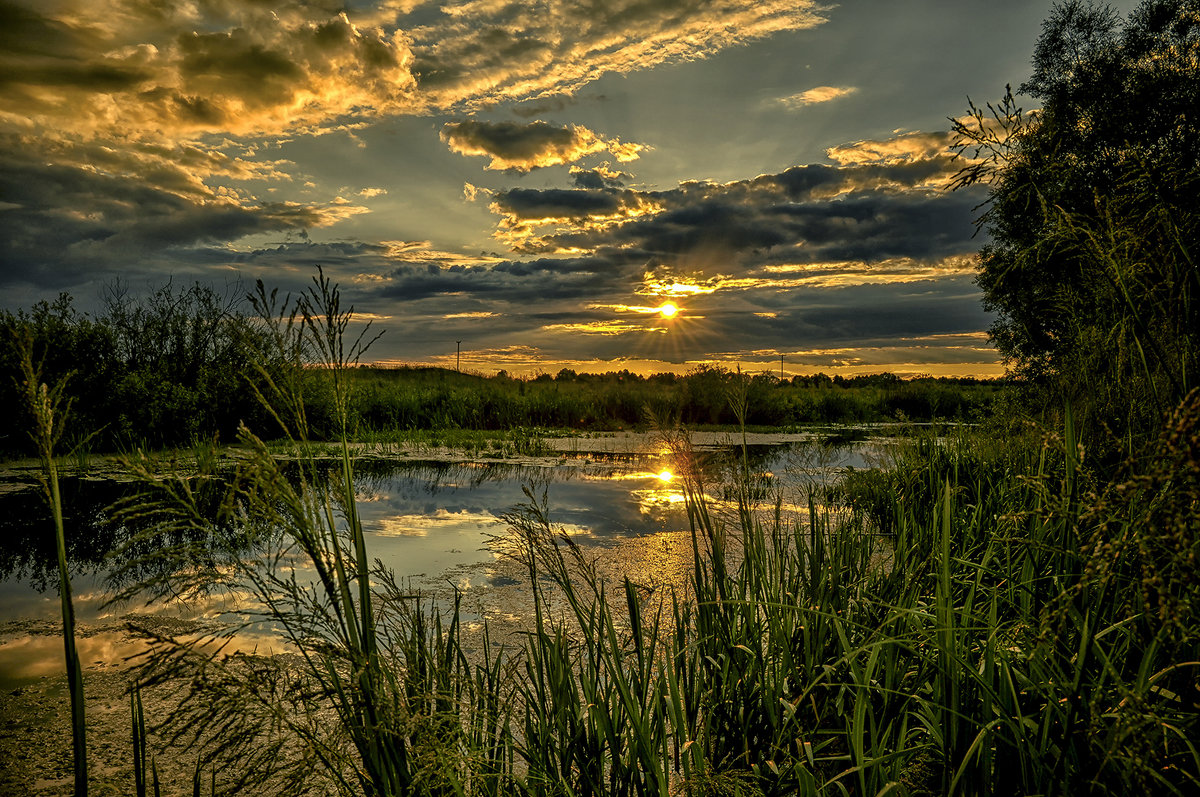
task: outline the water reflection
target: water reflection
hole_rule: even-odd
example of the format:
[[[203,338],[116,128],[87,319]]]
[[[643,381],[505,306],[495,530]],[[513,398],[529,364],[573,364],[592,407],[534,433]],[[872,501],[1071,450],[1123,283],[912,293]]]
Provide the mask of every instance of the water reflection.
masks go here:
[[[535,463],[362,462],[357,466],[355,492],[370,555],[394,571],[398,579],[426,589],[449,583],[461,589],[483,591],[514,582],[488,542],[506,534],[505,513],[528,500],[526,491],[545,496],[552,522],[587,547],[613,550],[613,561],[662,573],[677,565],[687,524],[681,475],[689,467],[699,468],[706,493],[717,504],[733,498],[720,490],[737,470],[751,473],[757,499],[784,501],[784,510],[805,511],[804,486],[826,480],[845,466],[865,467],[880,448],[870,441],[840,441],[834,446],[811,441],[786,445],[715,446],[695,451],[689,462],[677,461],[661,447],[637,454],[594,452]],[[80,622],[119,627],[121,609],[103,607],[112,590],[178,566],[218,572],[222,563],[244,554],[248,540],[237,527],[225,526],[206,536],[185,528],[157,529],[155,517],[121,516],[110,508],[131,497],[134,488],[111,481],[63,479],[68,551]],[[13,677],[16,670],[40,673],[37,650],[56,651],[29,635],[38,628],[54,634],[58,608],[54,541],[45,500],[36,488],[0,494],[0,624],[0,681]],[[233,595],[217,592],[186,608],[209,618],[240,610]],[[229,485],[216,481],[195,486],[214,514]],[[121,638],[95,635],[99,658],[124,655]],[[162,603],[137,609],[140,615],[169,614],[180,607]],[[125,560],[113,562],[117,550]]]
[[[40,592],[57,589],[57,555],[48,504],[40,487],[31,483],[24,489],[9,490],[0,496],[0,580],[18,580]],[[105,523],[107,506],[130,492],[129,488],[107,480],[62,478],[60,487],[64,506],[64,526],[67,532],[67,553],[73,572],[88,573],[102,566],[107,555],[118,543],[121,532]]]

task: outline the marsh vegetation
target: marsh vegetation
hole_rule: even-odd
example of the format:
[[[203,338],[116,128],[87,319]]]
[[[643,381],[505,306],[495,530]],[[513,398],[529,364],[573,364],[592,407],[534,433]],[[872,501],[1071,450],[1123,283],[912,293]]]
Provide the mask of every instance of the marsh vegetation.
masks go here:
[[[1200,790],[1200,586],[1200,393],[1196,389],[1196,145],[1197,29],[1194,3],[1148,1],[1122,28],[1109,13],[1074,2],[1056,8],[1047,23],[1028,90],[1045,105],[1031,118],[1008,101],[959,126],[961,149],[976,156],[962,178],[994,185],[980,283],[999,318],[993,334],[1019,382],[976,423],[912,434],[885,464],[790,498],[808,511],[788,513],[745,458],[716,485],[695,465],[682,422],[793,423],[803,391],[880,391],[861,404],[884,416],[898,408],[876,400],[909,388],[884,385],[805,386],[708,370],[689,376],[672,395],[663,381],[630,379],[642,394],[569,373],[530,382],[427,372],[384,373],[358,367],[367,338],[351,340],[337,287],[319,275],[306,295],[282,300],[259,286],[228,355],[256,403],[234,432],[215,424],[196,433],[237,440],[236,459],[196,456],[192,469],[166,473],[144,452],[124,460],[140,488],[114,514],[139,532],[120,555],[124,599],[221,597],[238,601],[240,620],[198,634],[143,628],[148,651],[137,664],[140,689],[173,688],[171,709],[147,719],[133,689],[131,736],[139,794],[155,784],[154,753],[186,759],[192,793],[483,795],[1193,794]],[[456,596],[440,603],[396,579],[372,557],[356,490],[355,435],[423,426],[498,428],[625,422],[630,396],[649,406],[676,467],[686,517],[685,578],[674,585],[614,576],[560,525],[536,488],[507,513],[501,551],[522,579],[532,608],[519,634],[497,635]],[[55,422],[36,425],[51,506],[61,510],[53,466],[63,413],[27,355],[29,403]],[[263,626],[286,639],[286,654],[226,653],[221,644]],[[39,323],[68,311],[45,308],[5,319],[37,341]],[[63,590],[64,640],[72,638],[69,591]],[[1153,103],[1152,115],[1122,111],[1134,102]],[[76,759],[86,789],[86,755],[78,743]]]

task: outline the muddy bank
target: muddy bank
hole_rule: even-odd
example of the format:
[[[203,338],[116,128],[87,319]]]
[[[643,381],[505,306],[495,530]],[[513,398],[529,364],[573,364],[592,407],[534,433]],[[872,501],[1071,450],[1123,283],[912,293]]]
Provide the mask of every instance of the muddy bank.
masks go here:
[[[61,628],[43,621],[6,623],[0,632],[5,640],[21,639],[29,648],[56,647],[59,655],[53,667],[5,685],[0,694],[0,795],[47,797],[72,794],[74,785],[70,698],[63,667]],[[79,628],[78,645],[84,669],[89,780],[89,794],[99,797],[134,794],[130,691],[134,673],[122,654],[114,658],[97,658],[100,645],[109,657],[116,651],[130,656],[142,648],[126,627],[132,619],[158,624],[164,630],[189,630],[188,624],[127,616],[113,622],[83,625]],[[155,758],[164,795],[191,795],[195,757],[184,750],[170,748],[152,734],[148,740],[148,754]],[[164,716],[171,706],[173,689],[160,687],[143,690],[142,699],[146,719]]]

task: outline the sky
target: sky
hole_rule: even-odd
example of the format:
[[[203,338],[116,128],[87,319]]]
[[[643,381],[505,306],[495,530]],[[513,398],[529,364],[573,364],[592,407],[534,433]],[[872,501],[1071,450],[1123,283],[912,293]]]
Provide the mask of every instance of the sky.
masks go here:
[[[974,257],[987,238],[974,224],[986,189],[946,190],[955,172],[950,120],[1021,85],[1049,3],[982,0],[849,0],[838,5],[796,0],[350,0],[0,0],[0,306],[13,311],[68,291],[82,310],[100,312],[103,296],[202,282],[236,298],[260,280],[283,293],[305,289],[320,266],[379,337],[365,360],[525,375],[577,371],[685,372],[704,363],[754,372],[993,376],[1003,373],[974,278]]]

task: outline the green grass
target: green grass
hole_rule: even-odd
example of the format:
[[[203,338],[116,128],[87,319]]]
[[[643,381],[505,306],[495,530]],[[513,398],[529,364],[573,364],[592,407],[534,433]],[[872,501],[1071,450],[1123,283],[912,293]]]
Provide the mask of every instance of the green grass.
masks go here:
[[[1200,396],[1192,394],[1143,453],[1119,470],[1093,471],[1068,411],[1059,431],[997,440],[978,428],[917,437],[902,447],[886,472],[853,473],[831,504],[813,487],[807,513],[797,518],[760,499],[747,466],[719,491],[731,505],[712,507],[681,432],[664,435],[680,463],[691,535],[690,574],[677,588],[604,580],[591,555],[553,525],[544,497],[535,491],[509,514],[511,553],[524,568],[534,611],[518,644],[465,632],[461,602],[442,607],[408,589],[371,559],[355,506],[354,457],[347,440],[357,347],[340,348],[344,318],[335,288],[320,278],[298,308],[279,307],[261,293],[264,333],[283,352],[314,348],[341,414],[337,459],[309,433],[306,391],[293,370],[262,371],[261,398],[288,435],[289,457],[243,429],[242,454],[232,479],[206,478],[225,465],[197,447],[194,471],[162,474],[151,458],[130,459],[146,488],[121,514],[160,539],[178,539],[179,568],[158,568],[142,586],[150,597],[236,596],[243,623],[200,639],[148,634],[152,648],[138,675],[143,685],[172,684],[179,705],[150,729],[213,773],[213,791],[332,792],[371,795],[533,795],[1190,794],[1199,789],[1200,593],[1192,577],[1200,548],[1195,508],[1200,497]],[[243,631],[266,629],[287,639],[289,656],[221,655],[219,646]],[[241,555],[222,559],[209,538],[234,534]],[[734,417],[748,417],[748,392],[731,391]]]
[[[880,490],[894,524],[884,535],[870,519],[813,502],[801,521],[754,502],[748,482],[733,485],[734,514],[716,514],[692,474],[684,473],[693,541],[691,583],[675,592],[601,579],[587,552],[556,530],[539,493],[508,516],[536,609],[520,649],[463,641],[459,606],[439,608],[360,565],[368,555],[347,494],[352,458],[328,494],[314,478],[293,494],[244,492],[248,507],[269,498],[271,527],[284,529],[285,549],[330,567],[310,593],[289,579],[287,567],[251,579],[304,658],[304,672],[245,676],[246,661],[195,660],[230,706],[198,699],[176,726],[204,729],[194,741],[217,757],[251,736],[276,739],[272,757],[289,751],[304,768],[270,773],[297,787],[312,781],[314,768],[349,794],[1061,794],[1191,793],[1198,787],[1196,684],[1196,589],[1183,570],[1196,552],[1194,507],[1197,405],[1194,400],[1165,432],[1156,452],[1133,470],[1105,483],[1089,472],[1070,425],[1042,446],[975,446],[969,438],[913,442]],[[285,489],[275,457],[264,456],[246,483]],[[303,708],[288,708],[289,689],[308,695]],[[231,737],[224,722],[235,705],[241,724]],[[321,516],[324,542],[304,541]],[[335,733],[317,722],[326,710],[337,721]],[[686,440],[670,441],[685,456]]]

